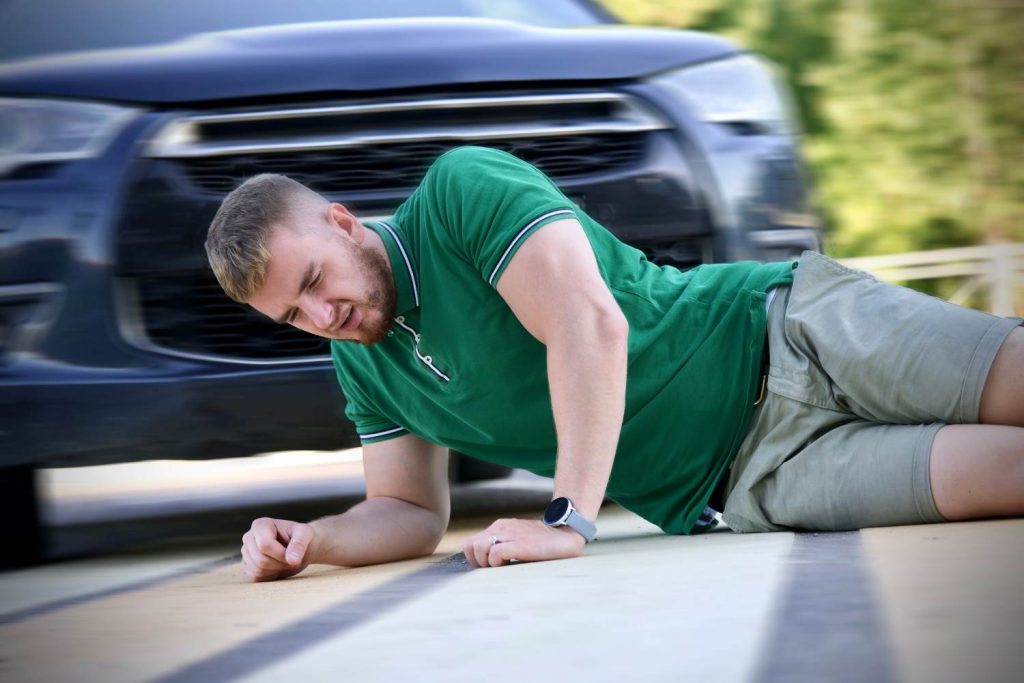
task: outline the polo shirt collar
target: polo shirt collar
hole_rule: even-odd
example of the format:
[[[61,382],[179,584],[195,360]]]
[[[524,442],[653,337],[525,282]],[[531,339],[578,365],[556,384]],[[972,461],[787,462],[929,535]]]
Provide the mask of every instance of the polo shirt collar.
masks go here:
[[[409,247],[408,240],[402,236],[399,226],[391,219],[384,221],[366,221],[364,225],[378,234],[386,247],[397,292],[396,314],[401,315],[419,306],[419,283],[416,269],[417,265],[413,259],[413,254]]]

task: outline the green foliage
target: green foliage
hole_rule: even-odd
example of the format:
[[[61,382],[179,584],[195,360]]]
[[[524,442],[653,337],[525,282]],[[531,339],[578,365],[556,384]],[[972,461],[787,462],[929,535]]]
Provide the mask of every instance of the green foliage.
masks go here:
[[[985,0],[603,0],[611,10],[628,21],[709,31],[722,34],[778,62],[793,91],[803,119],[805,153],[814,178],[821,212],[827,218],[829,251],[840,256],[875,254],[991,242],[1024,240],[1024,53],[1024,3]]]

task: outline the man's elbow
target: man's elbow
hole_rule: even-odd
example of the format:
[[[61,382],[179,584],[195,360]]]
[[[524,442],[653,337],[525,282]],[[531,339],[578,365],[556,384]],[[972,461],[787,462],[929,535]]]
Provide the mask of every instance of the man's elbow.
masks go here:
[[[604,343],[612,347],[620,347],[625,349],[628,341],[629,329],[628,321],[622,311],[616,304],[610,304],[599,308],[596,314],[594,323],[599,336]]]
[[[422,555],[428,555],[433,554],[443,539],[447,531],[449,520],[448,516],[438,512],[435,512],[428,526],[428,531],[424,535],[424,544],[422,547]]]
[[[439,523],[430,522],[419,524],[415,529],[409,528],[405,529],[403,548],[399,559],[413,559],[432,555],[441,543],[447,530],[446,526]]]
[[[606,350],[620,348],[625,350],[629,332],[628,321],[613,299],[611,302],[586,302],[567,309],[554,319],[553,332],[543,338],[542,342],[549,346],[577,348],[580,343],[596,343]]]

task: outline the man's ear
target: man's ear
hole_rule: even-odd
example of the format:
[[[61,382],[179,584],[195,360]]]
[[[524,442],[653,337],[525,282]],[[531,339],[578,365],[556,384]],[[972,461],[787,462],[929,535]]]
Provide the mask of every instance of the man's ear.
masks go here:
[[[342,230],[357,244],[361,244],[365,236],[365,227],[347,207],[339,203],[333,202],[328,205],[328,218],[329,224]]]

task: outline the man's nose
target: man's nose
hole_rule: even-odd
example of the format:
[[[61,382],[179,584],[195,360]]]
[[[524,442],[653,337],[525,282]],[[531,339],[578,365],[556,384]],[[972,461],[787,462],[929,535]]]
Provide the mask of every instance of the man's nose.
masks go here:
[[[328,301],[321,300],[312,296],[307,296],[305,301],[301,305],[303,311],[312,323],[319,329],[328,329],[332,320],[332,308]]]

